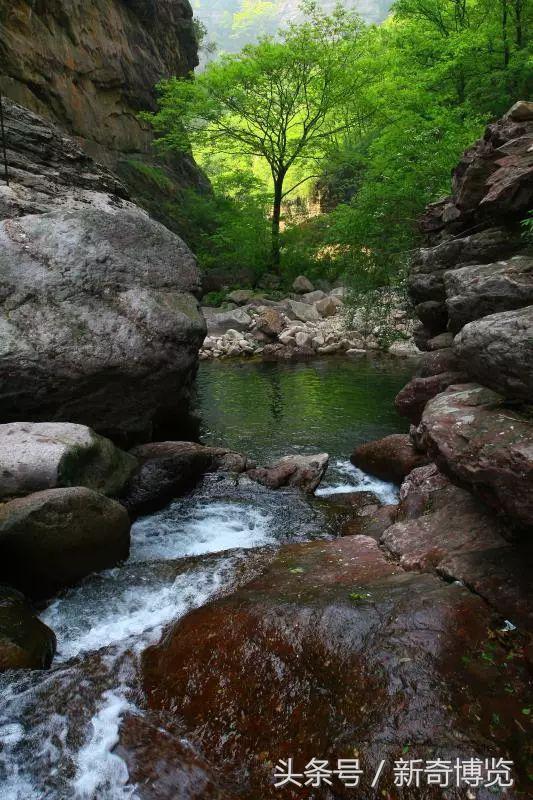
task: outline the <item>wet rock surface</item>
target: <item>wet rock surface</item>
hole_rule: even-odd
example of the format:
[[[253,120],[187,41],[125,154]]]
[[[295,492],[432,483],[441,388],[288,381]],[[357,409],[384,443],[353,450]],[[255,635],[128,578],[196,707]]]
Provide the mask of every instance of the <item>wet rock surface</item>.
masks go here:
[[[2,581],[14,586],[34,598],[49,597],[59,590],[75,583],[91,573],[112,567],[128,557],[130,542],[130,525],[127,513],[119,503],[89,489],[79,487],[46,490],[13,500],[0,506],[0,573]]]
[[[34,610],[22,594],[5,586],[0,586],[0,672],[15,669],[45,669],[50,666],[56,649],[56,639],[54,633],[37,618]]]
[[[522,657],[517,649],[511,662],[507,657],[513,634],[499,634],[485,603],[466,589],[446,584],[434,576],[406,573],[386,560],[375,541],[366,537],[348,537],[331,543],[318,542],[286,547],[260,576],[230,596],[189,614],[168,635],[162,643],[144,653],[144,688],[149,708],[158,715],[166,735],[185,736],[216,761],[226,782],[243,798],[280,796],[273,785],[275,763],[291,756],[300,772],[317,752],[325,759],[359,756],[364,773],[359,791],[371,799],[381,795],[369,785],[379,760],[402,750],[409,742],[409,757],[426,757],[438,750],[440,757],[470,757],[476,753],[513,754],[520,772],[524,764],[515,721],[529,726],[520,711],[527,696],[527,678]],[[317,798],[348,798],[350,791],[334,775],[333,784],[312,792]],[[410,798],[438,798],[430,787],[410,788]],[[388,766],[383,776],[383,785],[394,798],[393,783]],[[512,680],[513,693],[502,697],[500,682]],[[468,797],[465,788],[450,792],[450,798]],[[288,797],[299,797],[297,787],[284,788]],[[174,770],[181,771],[179,753]],[[142,769],[151,770],[146,758]]]
[[[417,451],[413,445],[408,435],[400,434],[393,434],[379,440],[361,445],[355,449],[350,458],[351,462],[362,470],[378,477],[383,480],[401,483],[408,473],[417,467],[427,464],[429,460],[425,454]]]

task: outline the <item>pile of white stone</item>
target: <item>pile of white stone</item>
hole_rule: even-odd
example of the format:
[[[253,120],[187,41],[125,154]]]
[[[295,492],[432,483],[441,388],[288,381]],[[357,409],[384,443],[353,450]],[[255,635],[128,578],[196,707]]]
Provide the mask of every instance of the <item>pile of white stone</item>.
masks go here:
[[[367,352],[383,349],[380,340],[381,329],[377,328],[370,330],[362,315],[347,314],[344,307],[345,289],[340,286],[328,292],[314,289],[306,277],[300,275],[293,284],[294,294],[280,301],[271,301],[246,290],[237,290],[229,295],[230,306],[223,310],[206,307],[202,309],[207,322],[208,333],[200,352],[200,359],[207,359],[256,355],[265,357],[294,358],[343,352],[349,356],[361,356]],[[391,311],[387,325],[397,332],[399,339],[388,349],[391,354],[402,356],[416,355],[418,351],[411,338],[411,322],[405,309],[396,308]]]

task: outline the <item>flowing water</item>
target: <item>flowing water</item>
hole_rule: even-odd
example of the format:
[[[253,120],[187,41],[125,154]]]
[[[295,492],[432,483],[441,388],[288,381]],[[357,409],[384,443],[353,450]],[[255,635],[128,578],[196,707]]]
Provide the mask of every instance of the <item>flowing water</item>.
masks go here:
[[[131,554],[126,565],[93,576],[55,599],[40,616],[58,635],[58,653],[50,671],[0,675],[0,799],[5,800],[123,800],[136,797],[135,786],[129,783],[127,765],[113,750],[118,741],[121,720],[126,713],[143,714],[139,681],[139,658],[145,648],[159,640],[165,627],[196,607],[248,580],[279,544],[333,535],[319,504],[289,490],[281,496],[248,481],[208,475],[195,491],[133,525]],[[225,444],[264,463],[287,453],[327,451],[332,463],[319,494],[371,488],[387,502],[395,498],[395,489],[356,470],[346,459],[352,447],[361,441],[405,429],[405,423],[395,415],[391,401],[407,377],[405,366],[390,361],[354,362],[332,359],[307,365],[260,365],[248,363],[203,363],[197,381],[204,442]]]

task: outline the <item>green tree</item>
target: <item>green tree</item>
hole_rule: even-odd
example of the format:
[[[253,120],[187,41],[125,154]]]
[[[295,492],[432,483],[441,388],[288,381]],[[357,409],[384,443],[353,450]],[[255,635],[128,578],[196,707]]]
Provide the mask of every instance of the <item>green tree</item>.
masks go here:
[[[238,54],[224,56],[209,65],[195,80],[174,78],[160,84],[159,112],[148,116],[159,135],[158,142],[164,148],[183,150],[189,147],[240,157],[259,158],[268,164],[272,180],[272,265],[278,271],[280,267],[280,223],[282,202],[285,197],[316,174],[316,162],[321,156],[328,140],[351,127],[357,120],[355,101],[365,78],[355,67],[358,56],[357,42],[361,31],[361,23],[358,17],[338,6],[331,15],[323,14],[313,2],[304,5],[307,20],[301,25],[292,24],[280,32],[279,39],[264,38],[257,45],[247,46]],[[296,184],[287,186],[287,177],[292,168],[298,168],[300,177]]]

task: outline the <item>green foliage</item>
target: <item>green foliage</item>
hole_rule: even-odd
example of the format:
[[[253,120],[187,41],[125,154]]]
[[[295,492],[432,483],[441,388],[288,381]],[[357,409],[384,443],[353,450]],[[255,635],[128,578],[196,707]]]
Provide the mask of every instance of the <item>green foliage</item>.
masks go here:
[[[261,198],[248,195],[232,197],[227,186],[223,191],[220,183],[217,192],[211,196],[201,195],[191,190],[182,193],[178,201],[167,206],[166,211],[176,222],[183,236],[197,257],[200,267],[205,270],[217,269],[229,274],[243,268],[256,279],[266,270],[270,252],[270,237],[265,206]]]
[[[248,45],[235,55],[225,55],[210,64],[195,80],[175,78],[162,82],[159,87],[159,112],[145,115],[158,134],[157,144],[164,149],[186,150],[190,144],[202,151],[260,160],[267,164],[271,175],[272,211],[272,259],[274,268],[279,266],[279,239],[281,202],[298,186],[314,175],[314,164],[333,137],[350,129],[356,116],[356,107],[353,102],[365,77],[354,68],[359,55],[356,45],[361,27],[360,19],[338,5],[330,16],[323,14],[314,2],[304,2],[302,6],[308,20],[299,25],[290,24],[280,32],[277,40],[265,37],[256,45]],[[305,174],[287,189],[289,172],[304,167]]]
[[[530,211],[527,218],[522,221],[523,233],[524,238],[533,243],[533,211]]]
[[[463,150],[481,134],[487,122],[501,115],[519,98],[531,95],[533,71],[530,45],[531,0],[398,0],[383,25],[364,27],[357,17],[339,8],[326,15],[313,3],[303,4],[299,23],[280,29],[276,38],[265,37],[234,55],[222,55],[194,79],[172,79],[160,85],[160,112],[149,116],[163,149],[188,149],[190,144],[216,190],[213,197],[186,196],[171,209],[191,231],[186,237],[205,268],[250,269],[255,277],[269,268],[269,225],[280,250],[285,284],[302,271],[315,280],[343,277],[351,288],[352,305],[368,310],[369,325],[376,323],[374,307],[386,304],[391,290],[403,292],[404,274],[411,252],[420,244],[417,221],[425,206],[450,192],[450,175]],[[270,30],[279,3],[262,0],[233,1],[229,10],[234,29]],[[321,197],[321,213],[303,221],[283,212],[297,198],[311,206]],[[524,236],[533,238],[533,218],[524,221]],[[310,191],[312,176],[317,191]]]
[[[161,168],[135,159],[131,159],[127,161],[128,167],[135,171],[152,183],[161,191],[170,192],[174,191],[174,185],[170,179]]]

